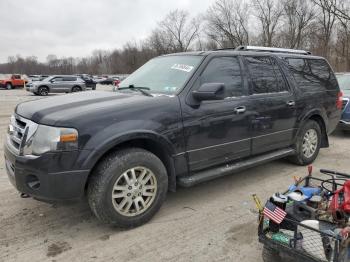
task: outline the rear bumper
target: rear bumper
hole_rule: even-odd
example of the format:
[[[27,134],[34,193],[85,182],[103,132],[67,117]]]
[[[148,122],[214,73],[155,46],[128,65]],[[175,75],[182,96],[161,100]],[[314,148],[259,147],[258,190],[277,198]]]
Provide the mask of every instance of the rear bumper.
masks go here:
[[[5,143],[4,149],[5,159],[5,166],[9,179],[12,184],[19,192],[27,194],[39,200],[48,201],[54,201],[73,200],[82,198],[84,196],[85,184],[90,170],[82,170],[73,168],[77,152],[47,153],[35,158],[26,156],[18,156],[11,152]],[[71,165],[72,169],[68,166]]]
[[[339,128],[342,130],[350,130],[350,121],[340,120],[338,125],[338,129]]]

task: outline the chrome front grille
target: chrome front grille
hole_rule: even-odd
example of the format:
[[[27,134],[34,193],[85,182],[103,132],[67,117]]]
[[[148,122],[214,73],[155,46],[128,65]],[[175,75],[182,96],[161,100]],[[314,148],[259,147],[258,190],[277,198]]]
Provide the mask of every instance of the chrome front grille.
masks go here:
[[[38,125],[35,123],[27,119],[21,117],[17,115],[13,115],[11,119],[9,126],[8,125],[7,143],[9,147],[14,153],[18,155],[22,155],[23,153],[23,149],[24,147],[36,131]]]

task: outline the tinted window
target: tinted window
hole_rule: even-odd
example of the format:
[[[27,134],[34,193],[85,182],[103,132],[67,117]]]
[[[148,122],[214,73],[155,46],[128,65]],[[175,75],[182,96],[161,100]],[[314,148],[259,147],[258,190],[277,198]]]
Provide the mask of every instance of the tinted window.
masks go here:
[[[297,59],[293,58],[293,59],[288,58],[287,61],[292,74],[293,75],[295,80],[300,88],[306,88],[311,87],[310,76],[311,74],[308,65],[304,59]]]
[[[275,74],[277,81],[278,88],[280,92],[284,91],[288,91],[288,87],[281,70],[279,66],[275,60],[271,58],[271,59],[273,66]]]
[[[57,78],[53,78],[52,81],[54,82],[58,82],[63,81],[63,78],[61,77],[55,77]]]
[[[337,83],[334,75],[330,68],[325,60],[321,59],[316,59],[288,58],[287,60],[290,69],[293,75],[295,80],[300,88],[309,91],[318,91],[328,89],[337,89]]]
[[[65,77],[64,76],[63,81],[76,81],[77,78],[75,77]]]
[[[200,84],[209,83],[225,83],[225,97],[234,97],[243,95],[243,88],[241,75],[239,62],[238,58],[234,57],[218,57],[212,59],[207,66],[202,74],[200,78]]]
[[[280,88],[278,84],[274,67],[270,58],[268,57],[246,57],[246,59],[251,78],[252,86],[252,93],[255,94],[279,92]]]
[[[330,89],[335,89],[337,88],[337,84],[336,79],[331,69],[326,61],[322,59],[307,59],[309,65],[311,70],[311,72],[316,81],[323,87],[329,90]]]

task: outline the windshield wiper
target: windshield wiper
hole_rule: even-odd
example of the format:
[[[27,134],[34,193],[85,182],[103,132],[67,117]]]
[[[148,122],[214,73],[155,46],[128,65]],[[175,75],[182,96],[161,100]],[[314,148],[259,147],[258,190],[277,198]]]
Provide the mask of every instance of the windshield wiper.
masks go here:
[[[124,89],[136,90],[140,92],[144,95],[152,97],[154,96],[150,93],[145,90],[150,90],[150,88],[146,87],[142,87],[136,86],[132,84],[132,85],[127,86],[129,87],[121,87],[117,89],[120,90],[126,90]]]

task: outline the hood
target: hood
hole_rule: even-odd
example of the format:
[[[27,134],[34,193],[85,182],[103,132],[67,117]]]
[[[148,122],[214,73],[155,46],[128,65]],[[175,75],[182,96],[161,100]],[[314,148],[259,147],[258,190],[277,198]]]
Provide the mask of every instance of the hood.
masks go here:
[[[40,124],[65,127],[66,126],[74,127],[75,120],[78,120],[82,118],[88,118],[94,116],[102,118],[106,114],[117,112],[122,109],[130,109],[134,105],[142,105],[146,103],[153,103],[153,99],[158,99],[155,97],[148,97],[135,92],[131,93],[124,93],[101,91],[88,91],[77,93],[35,100],[19,104],[16,108],[16,114]]]

